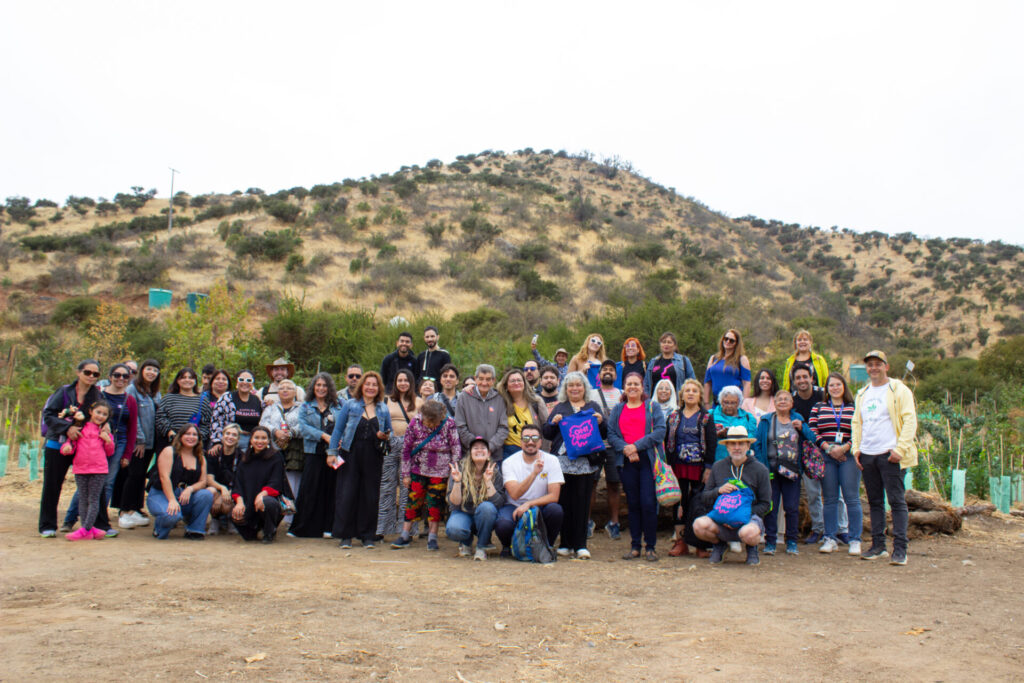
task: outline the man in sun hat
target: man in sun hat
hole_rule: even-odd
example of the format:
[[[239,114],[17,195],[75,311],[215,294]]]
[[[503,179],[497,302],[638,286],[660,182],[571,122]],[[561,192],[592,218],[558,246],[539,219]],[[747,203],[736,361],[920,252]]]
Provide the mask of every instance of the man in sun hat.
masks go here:
[[[726,445],[729,456],[714,463],[711,469],[702,495],[705,506],[711,508],[719,496],[738,489],[730,480],[740,480],[755,493],[750,521],[735,529],[717,523],[707,516],[700,517],[693,522],[693,530],[696,536],[713,544],[710,559],[711,564],[721,564],[727,543],[740,541],[747,546],[746,564],[759,565],[758,544],[764,532],[763,517],[771,507],[771,487],[769,470],[748,453],[754,439],[743,426],[732,426],[718,442]]]
[[[266,372],[272,383],[259,390],[258,394],[266,407],[278,401],[278,383],[286,379],[292,379],[295,373],[295,365],[282,356],[266,366]],[[296,383],[296,404],[301,404],[305,399],[305,391]]]
[[[887,497],[891,509],[894,541],[890,564],[907,565],[907,533],[909,514],[905,498],[904,475],[903,470],[917,465],[917,451],[915,443],[917,419],[914,397],[910,389],[900,380],[888,377],[889,364],[884,351],[872,350],[865,355],[864,360],[870,380],[856,395],[852,429],[851,450],[858,466],[862,471],[870,509],[872,544],[868,551],[861,554],[863,560],[881,559],[888,556],[885,539],[886,519],[884,504]]]
[[[564,348],[558,348],[553,356],[554,362],[549,361],[543,358],[537,348],[536,336],[531,342],[531,348],[533,356],[540,366],[550,365],[556,369],[559,373],[560,381],[564,378],[568,370],[569,352]]]

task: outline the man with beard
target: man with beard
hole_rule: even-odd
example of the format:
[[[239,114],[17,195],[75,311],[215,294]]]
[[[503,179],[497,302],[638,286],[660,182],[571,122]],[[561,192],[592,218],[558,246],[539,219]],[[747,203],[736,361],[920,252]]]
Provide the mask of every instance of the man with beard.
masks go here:
[[[534,360],[528,360],[523,367],[524,376],[526,381],[535,392],[539,391],[540,375],[540,369],[538,363]]]
[[[560,380],[560,375],[557,368],[547,364],[540,373],[539,388],[538,396],[543,400],[550,413],[551,408],[558,403],[558,391]]]
[[[416,357],[416,366],[418,370],[417,380],[432,379],[437,384],[440,378],[442,368],[452,362],[449,352],[438,345],[439,333],[435,326],[427,326],[424,331],[424,341],[427,348]]]
[[[395,379],[399,370],[406,369],[412,372],[417,385],[420,377],[419,368],[416,357],[412,353],[413,339],[411,333],[404,331],[399,334],[396,344],[396,351],[389,354],[383,359],[380,372],[385,386],[385,393],[390,394],[393,389]]]

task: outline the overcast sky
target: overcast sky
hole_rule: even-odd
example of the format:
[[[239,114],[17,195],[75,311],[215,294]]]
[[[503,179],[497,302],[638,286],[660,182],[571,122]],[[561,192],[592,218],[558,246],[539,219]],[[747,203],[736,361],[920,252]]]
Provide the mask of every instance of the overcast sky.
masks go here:
[[[727,2],[608,3],[444,2],[277,2],[4,2],[0,14],[0,193],[63,201],[69,194],[110,197],[136,184],[169,194],[169,165],[181,170],[174,188],[194,194],[260,187],[268,191],[394,171],[400,167],[484,150],[563,149],[619,157],[653,180],[734,217],[748,214],[811,225],[1024,242],[1020,196],[1024,181],[1024,39],[1024,2]]]

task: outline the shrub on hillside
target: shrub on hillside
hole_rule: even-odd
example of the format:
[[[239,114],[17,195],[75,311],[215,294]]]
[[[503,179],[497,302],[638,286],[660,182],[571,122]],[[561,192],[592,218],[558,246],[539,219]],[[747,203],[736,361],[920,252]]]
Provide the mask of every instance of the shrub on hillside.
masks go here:
[[[264,206],[265,211],[270,215],[285,223],[294,223],[302,212],[302,208],[285,200],[276,199],[266,202]]]
[[[228,239],[227,244],[239,257],[250,255],[256,258],[273,261],[283,261],[296,249],[302,244],[302,239],[291,229],[285,229],[278,231],[266,231],[261,235],[246,233],[237,234]]]
[[[16,222],[25,223],[36,215],[35,211],[30,205],[28,197],[12,196],[14,197],[7,197],[5,207],[7,214]]]
[[[99,299],[87,296],[75,296],[64,300],[57,304],[53,313],[50,318],[51,323],[62,326],[78,325],[94,315],[100,303]]]
[[[474,253],[482,246],[489,243],[497,236],[501,233],[501,229],[487,221],[478,214],[474,214],[462,220],[460,224],[464,239],[464,246],[467,251]]]

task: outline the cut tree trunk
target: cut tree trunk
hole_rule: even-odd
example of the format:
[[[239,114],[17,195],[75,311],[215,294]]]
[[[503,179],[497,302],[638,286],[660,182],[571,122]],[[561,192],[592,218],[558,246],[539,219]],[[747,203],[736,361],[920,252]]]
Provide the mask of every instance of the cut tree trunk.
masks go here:
[[[989,515],[996,511],[996,505],[989,503],[983,503],[954,508],[954,510],[962,517],[980,514],[984,514]]]

